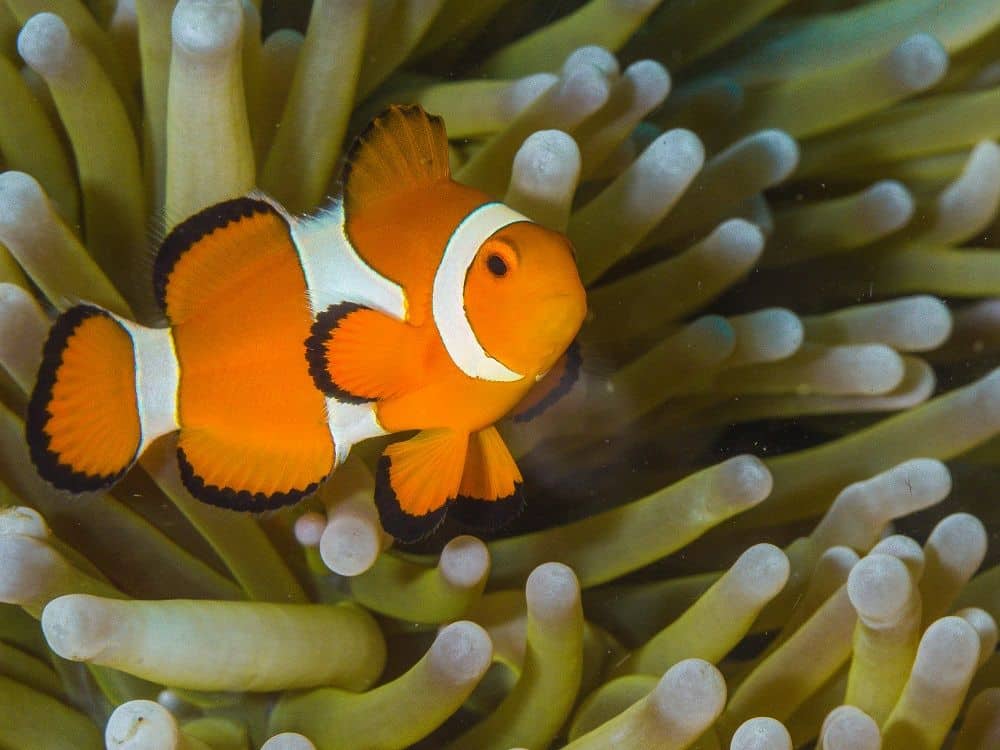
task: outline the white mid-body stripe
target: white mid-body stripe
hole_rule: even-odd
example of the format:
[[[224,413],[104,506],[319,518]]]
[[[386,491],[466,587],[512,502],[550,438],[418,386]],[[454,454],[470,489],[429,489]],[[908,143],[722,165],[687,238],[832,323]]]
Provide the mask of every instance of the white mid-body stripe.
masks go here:
[[[331,305],[348,302],[364,305],[401,320],[406,319],[406,298],[401,287],[372,269],[358,254],[346,236],[342,203],[337,202],[314,217],[302,219],[290,218],[292,233],[306,280],[311,309],[314,317]],[[353,446],[369,438],[387,434],[377,421],[374,402],[349,404],[328,396],[326,402],[328,427],[334,442],[337,466],[345,460]]]
[[[334,304],[348,301],[367,306],[402,320],[406,319],[406,299],[402,288],[373,269],[360,257],[346,236],[342,203],[338,202],[313,217],[291,220],[292,236],[298,251],[310,296],[310,302],[314,316]]]
[[[465,310],[464,291],[466,276],[482,244],[496,232],[512,224],[531,220],[498,201],[477,207],[465,217],[449,238],[434,278],[432,294],[432,310],[435,323],[448,354],[458,368],[469,377],[498,382],[511,382],[523,379],[523,375],[511,370],[486,352],[473,331]]]
[[[177,412],[179,377],[179,365],[176,355],[172,334],[169,328],[155,329],[146,327],[115,315],[115,319],[128,331],[132,339],[135,361],[136,394],[140,425],[140,445],[136,455],[141,454],[154,439],[179,429]]]
[[[327,396],[327,406],[328,424],[335,443],[336,464],[339,466],[347,457],[353,446],[370,438],[388,434],[386,430],[378,423],[375,411],[375,402],[367,402],[360,404],[345,403]]]

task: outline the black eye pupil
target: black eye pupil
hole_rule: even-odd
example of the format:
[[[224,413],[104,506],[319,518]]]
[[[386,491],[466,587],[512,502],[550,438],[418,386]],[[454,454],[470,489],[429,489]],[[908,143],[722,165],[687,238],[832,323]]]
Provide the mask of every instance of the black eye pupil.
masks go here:
[[[506,275],[508,268],[507,264],[503,258],[495,254],[491,254],[487,260],[487,266],[490,272],[495,276],[501,277]]]

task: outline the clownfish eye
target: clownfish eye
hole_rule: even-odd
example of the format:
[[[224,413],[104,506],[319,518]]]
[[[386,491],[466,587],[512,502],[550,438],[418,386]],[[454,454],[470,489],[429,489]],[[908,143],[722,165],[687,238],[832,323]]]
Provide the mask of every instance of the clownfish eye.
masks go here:
[[[508,265],[506,260],[497,253],[493,253],[488,256],[486,264],[489,271],[496,277],[504,277],[508,272]]]

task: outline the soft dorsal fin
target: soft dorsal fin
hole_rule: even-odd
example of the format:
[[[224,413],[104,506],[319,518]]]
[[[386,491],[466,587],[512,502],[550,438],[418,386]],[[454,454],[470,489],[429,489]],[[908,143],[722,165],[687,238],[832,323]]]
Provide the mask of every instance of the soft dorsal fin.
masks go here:
[[[356,209],[394,195],[411,191],[450,177],[448,142],[443,119],[429,115],[418,105],[392,105],[374,119],[357,138],[349,151],[343,173],[345,211],[348,216]]]

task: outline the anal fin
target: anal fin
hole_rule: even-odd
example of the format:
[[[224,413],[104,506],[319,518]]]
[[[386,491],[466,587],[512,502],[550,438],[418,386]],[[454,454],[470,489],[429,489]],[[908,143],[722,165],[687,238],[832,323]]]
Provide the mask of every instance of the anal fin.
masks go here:
[[[329,441],[283,439],[279,436],[237,434],[227,435],[215,431],[182,429],[178,439],[177,453],[181,479],[192,496],[206,503],[232,510],[261,512],[293,504],[316,491],[333,469],[333,449]]]
[[[471,436],[458,498],[449,512],[453,518],[478,530],[489,531],[498,529],[514,520],[522,512],[524,505],[523,478],[503,439],[493,425]]]
[[[412,353],[414,332],[406,323],[361,305],[346,302],[332,305],[317,316],[305,345],[310,372],[317,387],[327,395],[348,403],[362,403],[375,400],[383,400],[405,392],[417,381],[420,358]]]
[[[444,429],[422,431],[410,439],[392,444],[385,451],[379,462],[376,480],[375,500],[384,529],[398,540],[406,542],[416,541],[432,533],[443,520],[449,503],[457,497],[462,478],[469,441],[467,435]]]

